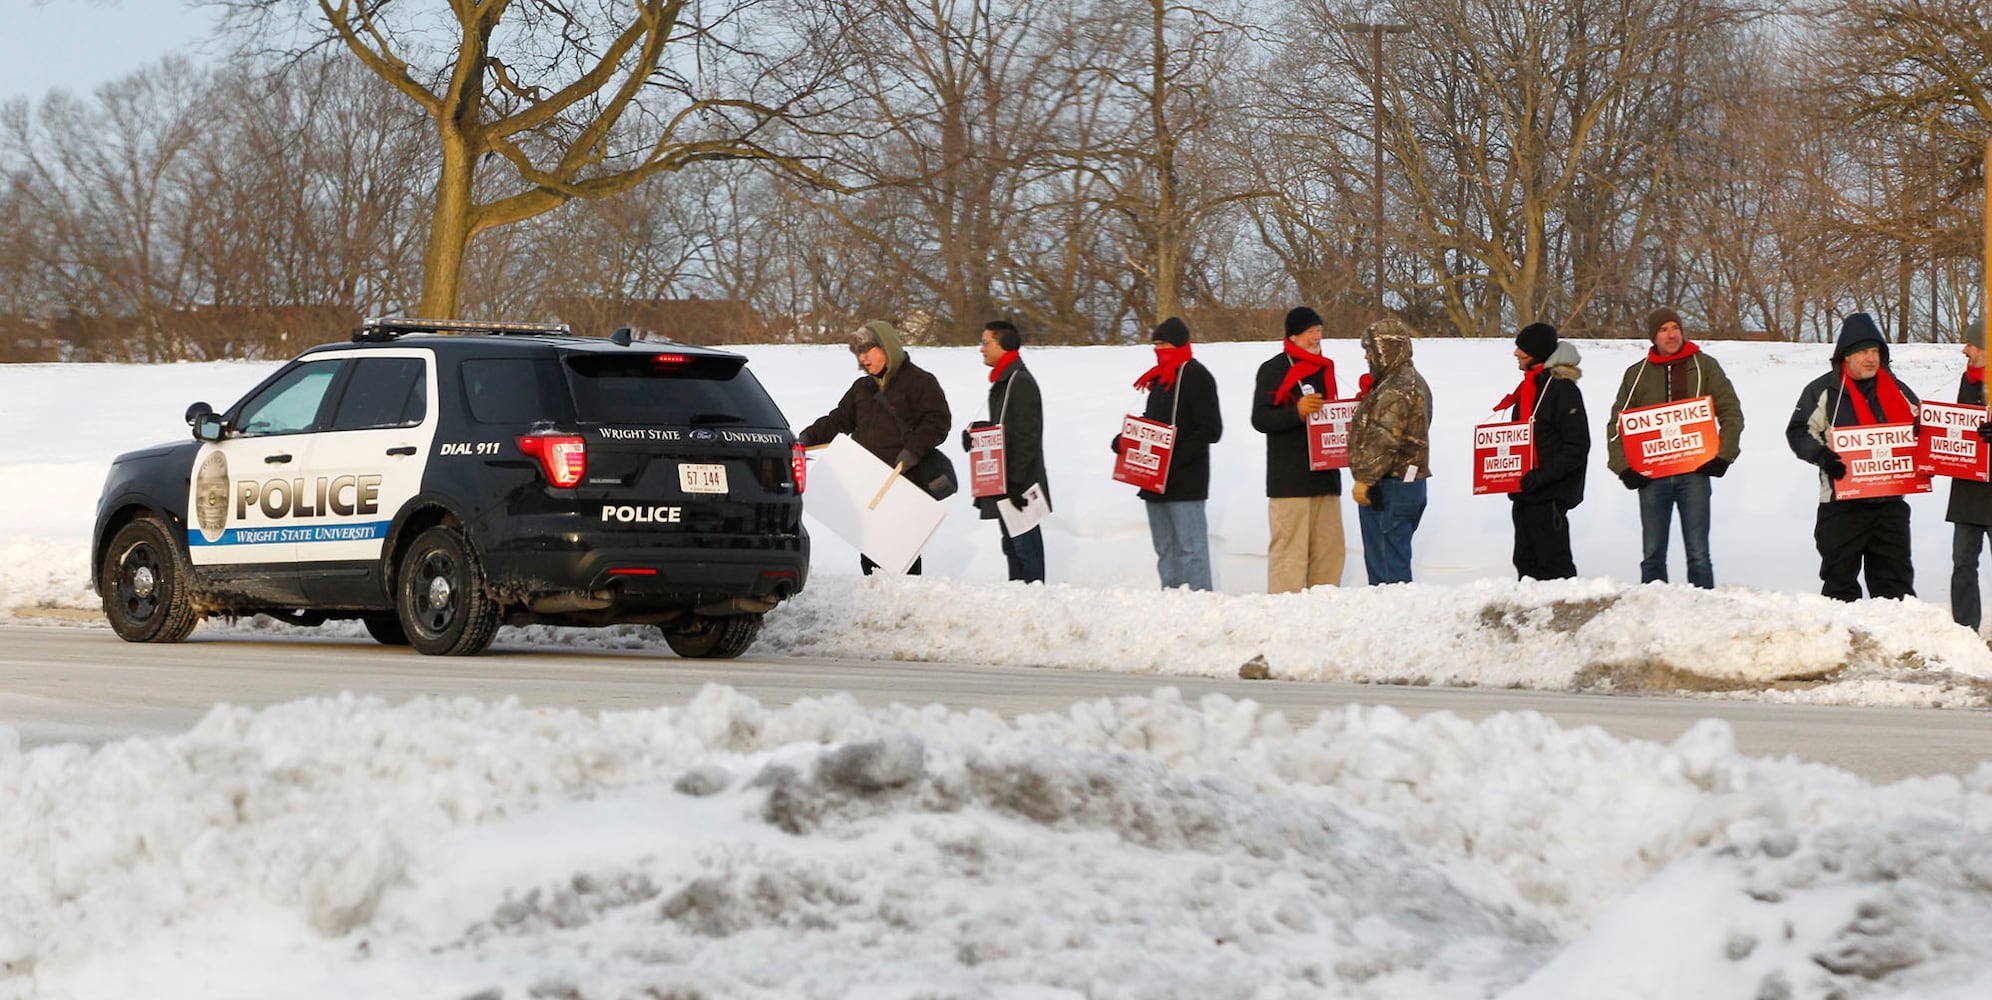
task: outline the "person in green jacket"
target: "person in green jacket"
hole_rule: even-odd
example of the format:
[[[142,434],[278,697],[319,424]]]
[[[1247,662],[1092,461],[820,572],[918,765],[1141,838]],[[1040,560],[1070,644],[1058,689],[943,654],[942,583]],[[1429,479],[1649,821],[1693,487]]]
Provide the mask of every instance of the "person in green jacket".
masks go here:
[[[1712,478],[1720,478],[1739,455],[1744,416],[1732,384],[1719,364],[1685,336],[1678,313],[1662,306],[1646,314],[1644,327],[1651,344],[1645,356],[1626,370],[1606,423],[1607,464],[1627,488],[1638,492],[1643,537],[1641,582],[1668,581],[1668,547],[1674,510],[1679,512],[1688,580],[1695,587],[1712,589],[1714,578],[1709,542]],[[1618,426],[1621,411],[1704,397],[1710,397],[1719,432],[1718,454],[1692,471],[1650,480],[1630,467]]]

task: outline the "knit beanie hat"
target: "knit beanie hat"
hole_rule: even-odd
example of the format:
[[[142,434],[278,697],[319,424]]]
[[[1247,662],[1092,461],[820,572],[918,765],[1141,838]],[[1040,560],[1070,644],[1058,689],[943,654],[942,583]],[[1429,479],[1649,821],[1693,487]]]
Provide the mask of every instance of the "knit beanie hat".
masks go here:
[[[1300,306],[1289,311],[1285,318],[1285,337],[1292,337],[1313,328],[1322,326],[1323,322],[1318,313],[1310,307]]]
[[[1646,314],[1644,322],[1645,333],[1648,340],[1652,340],[1663,326],[1670,322],[1680,326],[1681,322],[1679,315],[1672,309],[1665,307],[1660,307],[1652,310]]]
[[[1556,328],[1548,323],[1538,322],[1524,327],[1515,338],[1516,346],[1538,363],[1544,362],[1557,346],[1558,337]]]
[[[1170,317],[1154,328],[1151,339],[1163,341],[1177,347],[1185,346],[1190,341],[1190,331],[1184,321],[1176,317]]]
[[[1960,342],[1976,347],[1981,350],[1985,349],[1986,343],[1984,322],[1982,318],[1974,318],[1960,330]]]

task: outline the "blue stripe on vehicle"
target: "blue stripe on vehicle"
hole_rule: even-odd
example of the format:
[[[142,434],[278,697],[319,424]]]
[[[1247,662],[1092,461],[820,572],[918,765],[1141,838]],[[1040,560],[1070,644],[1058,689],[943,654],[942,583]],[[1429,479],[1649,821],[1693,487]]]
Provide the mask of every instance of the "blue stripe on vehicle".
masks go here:
[[[198,547],[280,543],[304,543],[377,540],[385,538],[391,521],[379,521],[360,524],[318,525],[291,527],[228,528],[219,539],[210,542],[197,527],[188,531],[188,545]]]

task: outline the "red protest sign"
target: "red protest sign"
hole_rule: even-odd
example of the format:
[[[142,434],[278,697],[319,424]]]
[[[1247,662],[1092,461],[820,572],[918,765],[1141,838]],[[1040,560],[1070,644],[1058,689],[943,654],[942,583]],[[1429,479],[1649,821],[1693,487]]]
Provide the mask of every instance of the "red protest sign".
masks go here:
[[[1491,422],[1474,427],[1474,445],[1472,483],[1472,494],[1511,494],[1519,491],[1521,477],[1534,467],[1532,423],[1528,422]]]
[[[1831,428],[1828,445],[1847,464],[1848,476],[1833,483],[1834,497],[1839,500],[1894,496],[1930,492],[1930,480],[1917,472],[1918,436],[1913,423],[1899,423]]]
[[[1173,426],[1127,414],[1124,419],[1121,435],[1121,449],[1114,466],[1113,479],[1159,494],[1165,490],[1176,431]]]
[[[971,495],[975,497],[1001,496],[1007,492],[1004,446],[1004,433],[1001,425],[969,429]]]
[[[1923,476],[1939,475],[1984,482],[1992,480],[1988,475],[1988,447],[1977,431],[1980,425],[1986,422],[1987,412],[1983,407],[1936,402],[1921,402],[1920,407],[1920,432],[1916,471]]]
[[[1660,478],[1693,471],[1718,455],[1720,443],[1711,397],[1703,396],[1678,402],[1624,410],[1618,416],[1618,426],[1627,462],[1633,471],[1648,478]]]
[[[1308,444],[1309,467],[1311,471],[1348,468],[1348,437],[1350,424],[1358,404],[1355,400],[1327,402],[1306,420]]]

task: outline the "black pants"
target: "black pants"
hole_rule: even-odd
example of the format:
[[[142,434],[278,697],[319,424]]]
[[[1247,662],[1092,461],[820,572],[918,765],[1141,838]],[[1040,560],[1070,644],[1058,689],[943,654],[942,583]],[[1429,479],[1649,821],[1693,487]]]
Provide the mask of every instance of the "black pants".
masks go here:
[[[1571,550],[1567,509],[1561,501],[1515,500],[1512,504],[1512,518],[1515,532],[1513,558],[1518,577],[1542,580],[1571,578],[1577,575]]]
[[[1822,596],[1852,602],[1863,597],[1859,579],[1864,571],[1869,598],[1895,598],[1914,596],[1909,504],[1900,497],[1877,499],[1829,501],[1818,506],[1814,537],[1821,561]]]

